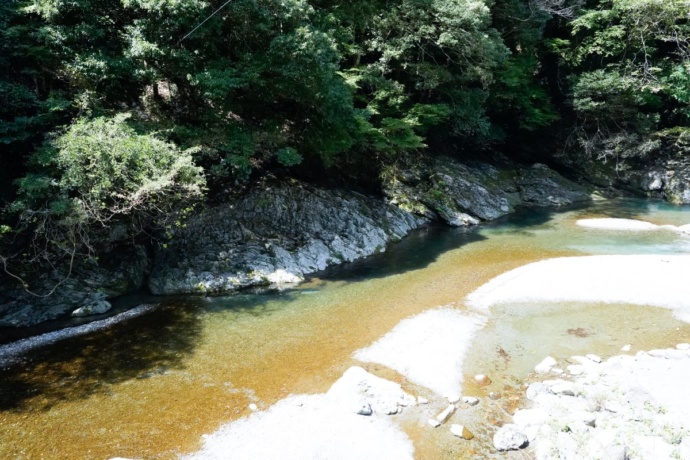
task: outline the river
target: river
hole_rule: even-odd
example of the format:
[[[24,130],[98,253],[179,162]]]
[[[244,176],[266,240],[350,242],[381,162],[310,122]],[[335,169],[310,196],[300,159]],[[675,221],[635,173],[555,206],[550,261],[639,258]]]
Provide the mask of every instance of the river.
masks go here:
[[[200,449],[203,435],[217,430],[222,424],[249,415],[251,403],[262,410],[291,394],[324,393],[351,365],[360,365],[352,354],[383,336],[403,319],[442,305],[465,311],[463,298],[493,277],[527,263],[559,256],[591,254],[689,253],[690,237],[672,232],[617,232],[579,228],[574,221],[587,217],[624,217],[675,225],[690,224],[690,208],[640,200],[612,200],[564,211],[546,209],[526,210],[472,230],[428,226],[390,247],[386,253],[324,272],[295,289],[212,298],[158,298],[138,296],[120,300],[121,307],[144,302],[159,304],[155,310],[101,330],[66,339],[24,353],[17,363],[0,369],[0,459],[106,459],[114,456],[163,460]],[[564,303],[534,306],[520,310],[503,307],[492,308],[487,324],[474,340],[464,365],[464,394],[486,397],[491,390],[500,398],[466,415],[477,436],[472,442],[461,441],[405,419],[400,424],[414,443],[416,459],[472,458],[487,450],[491,427],[519,406],[520,383],[543,357],[595,352],[606,357],[617,353],[623,345],[631,343],[638,348],[665,347],[690,338],[690,325],[679,321],[666,309],[617,304]],[[363,367],[386,378],[405,383],[395,372],[370,364]],[[472,375],[486,373],[495,381],[489,388],[474,385]]]

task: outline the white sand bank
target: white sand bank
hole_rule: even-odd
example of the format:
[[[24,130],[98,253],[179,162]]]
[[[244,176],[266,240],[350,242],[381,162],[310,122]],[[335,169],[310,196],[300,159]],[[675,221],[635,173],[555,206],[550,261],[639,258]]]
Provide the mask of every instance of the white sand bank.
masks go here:
[[[529,264],[496,277],[469,295],[466,300],[467,304],[474,308],[485,310],[496,304],[518,304],[540,302],[564,302],[568,301],[622,303],[654,306],[673,309],[675,316],[684,321],[690,322],[690,255],[606,255],[595,256],[556,258]]]
[[[649,222],[632,219],[616,218],[591,218],[589,219],[581,219],[576,222],[577,225],[582,227],[601,230],[622,231],[641,231],[668,230],[685,234],[690,234],[690,224],[681,226],[669,225],[657,225]]]
[[[414,451],[411,441],[393,422],[387,411],[412,403],[415,399],[401,390],[399,385],[374,376],[357,367],[352,367],[332,387],[326,394],[290,396],[266,410],[228,424],[206,438],[202,450],[180,458],[187,460],[314,460],[319,459],[342,460],[380,459],[385,460],[412,460]],[[357,410],[366,405],[370,406],[374,413],[369,416],[357,414]]]
[[[577,225],[583,227],[596,229],[630,231],[646,231],[659,229],[660,227],[654,224],[647,222],[633,219],[615,218],[592,218],[588,219],[581,219],[576,222]]]
[[[462,367],[465,355],[476,333],[484,326],[486,319],[475,315],[469,315],[450,308],[442,308],[428,311],[402,321],[391,331],[369,347],[356,352],[354,357],[360,361],[378,363],[394,369],[416,384],[426,387],[443,396],[456,397],[461,394],[463,375]]]

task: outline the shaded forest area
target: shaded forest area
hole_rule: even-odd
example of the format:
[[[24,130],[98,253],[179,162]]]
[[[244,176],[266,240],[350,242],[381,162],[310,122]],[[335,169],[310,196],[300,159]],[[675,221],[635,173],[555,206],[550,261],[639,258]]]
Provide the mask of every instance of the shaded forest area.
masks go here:
[[[690,0],[253,0],[0,0],[0,262],[18,267],[60,259],[97,256],[99,244],[114,239],[140,239],[165,234],[165,227],[181,224],[196,203],[223,201],[246,183],[268,176],[289,176],[375,191],[388,167],[413,164],[441,154],[462,158],[498,155],[565,164],[609,161],[619,167],[665,155],[683,156],[690,147]]]

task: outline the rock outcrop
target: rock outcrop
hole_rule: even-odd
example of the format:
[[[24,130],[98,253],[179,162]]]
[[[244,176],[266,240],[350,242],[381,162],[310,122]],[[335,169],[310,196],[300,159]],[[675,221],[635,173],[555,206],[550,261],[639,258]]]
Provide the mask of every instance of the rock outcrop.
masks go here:
[[[384,191],[389,201],[405,210],[431,218],[437,218],[452,226],[467,226],[494,219],[513,212],[516,206],[559,206],[589,200],[590,196],[585,188],[569,180],[542,164],[536,164],[528,168],[505,160],[500,167],[488,163],[474,162],[464,164],[447,157],[438,157],[428,166],[416,166],[407,170],[391,170],[386,176]]]
[[[86,263],[76,263],[68,277],[68,267],[61,267],[53,272],[44,274],[31,283],[30,289],[37,285],[42,288],[35,294],[42,294],[56,286],[55,291],[48,296],[32,295],[6,276],[0,283],[0,327],[30,326],[71,313],[75,316],[85,316],[106,313],[111,307],[109,299],[137,290],[143,285],[148,265],[147,251],[141,246],[126,246],[115,249],[98,265],[93,261]]]
[[[176,230],[168,247],[158,251],[148,285],[154,294],[175,294],[194,293],[221,294],[252,286],[280,285],[299,282],[307,275],[336,264],[353,260],[383,251],[389,242],[397,241],[422,224],[425,220],[374,198],[347,191],[323,189],[297,182],[291,184],[283,183],[257,188],[231,204],[226,204],[209,209],[190,219],[185,228]]]
[[[621,180],[626,187],[639,194],[641,193],[650,197],[661,198],[665,199],[675,204],[690,204],[690,160],[669,160],[664,162],[659,162],[655,165],[639,170],[633,170],[625,173]]]
[[[305,276],[336,264],[352,261],[384,250],[387,244],[398,240],[429,220],[440,220],[454,226],[473,225],[511,213],[519,205],[537,206],[562,205],[589,199],[588,191],[541,164],[527,168],[503,159],[499,166],[478,162],[463,163],[441,156],[428,165],[396,171],[385,181],[384,190],[388,202],[351,191],[323,189],[296,181],[259,184],[232,202],[206,209],[190,218],[183,227],[176,228],[169,243],[156,251],[148,284],[153,294],[226,294],[245,287],[295,284],[303,280]],[[136,290],[142,285],[150,263],[145,247],[125,246],[109,251],[102,264],[81,264],[65,282],[65,272],[45,273],[31,285],[47,287],[60,283],[54,294],[47,297],[32,296],[7,280],[0,296],[0,326],[28,326],[67,315],[86,316],[104,313],[110,309],[110,298]]]

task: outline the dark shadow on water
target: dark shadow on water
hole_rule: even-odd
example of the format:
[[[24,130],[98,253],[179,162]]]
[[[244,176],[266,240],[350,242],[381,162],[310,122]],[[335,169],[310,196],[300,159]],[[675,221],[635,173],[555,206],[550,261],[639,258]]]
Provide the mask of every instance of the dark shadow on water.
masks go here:
[[[365,279],[386,277],[424,268],[437,260],[439,256],[448,251],[487,239],[478,232],[484,228],[499,229],[506,233],[520,233],[537,226],[542,226],[552,219],[553,214],[581,208],[581,205],[561,208],[518,208],[514,213],[476,227],[465,227],[455,228],[442,225],[430,225],[414,231],[400,242],[390,245],[384,253],[373,255],[369,257],[327,269],[312,276],[323,279],[354,282]]]
[[[0,411],[15,410],[48,410],[58,402],[86,398],[93,394],[107,392],[109,386],[132,379],[152,378],[169,370],[182,368],[184,358],[192,353],[201,334],[198,306],[193,302],[180,302],[173,305],[164,306],[151,313],[125,321],[107,329],[79,337],[67,339],[29,352],[22,356],[22,363],[0,370]]]

